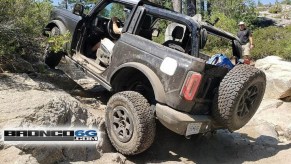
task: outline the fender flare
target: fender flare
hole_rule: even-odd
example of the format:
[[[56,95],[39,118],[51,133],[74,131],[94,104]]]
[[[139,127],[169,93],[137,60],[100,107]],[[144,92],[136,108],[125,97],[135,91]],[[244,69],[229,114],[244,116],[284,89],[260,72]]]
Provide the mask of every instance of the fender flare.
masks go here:
[[[156,100],[161,103],[166,103],[166,95],[162,83],[157,75],[148,67],[147,66],[140,63],[134,62],[128,62],[130,63],[126,63],[119,66],[113,71],[109,79],[110,83],[113,79],[113,77],[115,77],[117,72],[124,68],[129,67],[134,68],[138,70],[144,74],[148,79],[149,80],[154,91],[155,97]]]
[[[50,21],[48,25],[45,27],[48,28],[52,29],[54,27],[52,26],[57,26],[60,30],[61,34],[65,34],[67,30],[67,29],[63,22],[59,20],[54,20]]]

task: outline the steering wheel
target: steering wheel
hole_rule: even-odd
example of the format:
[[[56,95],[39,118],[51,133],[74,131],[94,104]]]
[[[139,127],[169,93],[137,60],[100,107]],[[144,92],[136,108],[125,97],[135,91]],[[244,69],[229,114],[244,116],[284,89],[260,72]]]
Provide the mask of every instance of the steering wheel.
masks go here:
[[[120,36],[120,34],[115,34],[113,30],[113,22],[111,18],[107,24],[107,31],[110,37],[115,40],[118,40]],[[117,21],[117,25],[119,28],[123,26],[123,22],[118,18]]]

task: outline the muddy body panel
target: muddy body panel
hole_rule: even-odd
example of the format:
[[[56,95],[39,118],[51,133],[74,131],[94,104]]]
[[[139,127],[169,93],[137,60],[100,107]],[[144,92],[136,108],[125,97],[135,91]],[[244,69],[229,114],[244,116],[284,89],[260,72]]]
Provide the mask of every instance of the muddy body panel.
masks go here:
[[[129,34],[123,34],[119,41],[117,42],[113,51],[112,60],[110,67],[102,74],[106,78],[108,82],[112,82],[114,78],[115,73],[120,69],[121,69],[123,64],[132,62],[139,63],[147,67],[153,71],[159,79],[158,79],[162,84],[163,88],[158,88],[164,91],[166,97],[165,102],[160,103],[165,103],[171,107],[182,111],[189,112],[194,102],[192,101],[186,101],[182,99],[180,95],[181,89],[187,74],[190,71],[201,73],[204,71],[205,61],[201,59],[193,57],[158,44],[151,41],[135,35]],[[175,71],[173,75],[169,75],[169,73],[161,71],[161,66],[166,59],[171,59],[177,63]]]

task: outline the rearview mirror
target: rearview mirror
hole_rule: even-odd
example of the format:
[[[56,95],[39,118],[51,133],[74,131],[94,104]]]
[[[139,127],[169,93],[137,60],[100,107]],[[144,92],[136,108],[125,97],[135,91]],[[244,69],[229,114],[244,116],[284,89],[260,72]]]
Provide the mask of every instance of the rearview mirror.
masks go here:
[[[84,5],[80,4],[81,3],[76,3],[74,6],[73,10],[73,14],[80,16],[83,16],[84,8],[85,8]]]
[[[160,32],[157,28],[153,28],[155,29],[152,29],[152,36],[154,37],[158,37],[160,33]]]

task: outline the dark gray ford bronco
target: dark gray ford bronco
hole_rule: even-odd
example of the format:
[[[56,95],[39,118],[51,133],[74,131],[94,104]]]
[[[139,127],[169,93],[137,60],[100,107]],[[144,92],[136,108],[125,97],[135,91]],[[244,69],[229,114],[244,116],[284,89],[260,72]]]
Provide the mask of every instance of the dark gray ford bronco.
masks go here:
[[[74,6],[73,14],[56,8],[52,15],[52,20],[44,29],[52,35],[64,34],[68,29],[73,35],[71,44],[66,45],[68,52],[64,56],[60,53],[46,52],[45,63],[51,67],[56,67],[62,58],[71,61],[83,71],[95,79],[108,90],[115,94],[108,101],[105,118],[108,135],[114,147],[123,154],[130,155],[141,153],[150,147],[154,140],[156,128],[156,121],[159,120],[164,126],[180,135],[190,136],[195,134],[211,132],[220,129],[236,130],[242,127],[252,118],[260,104],[264,94],[266,82],[265,73],[249,65],[238,64],[232,69],[205,63],[210,57],[202,51],[212,35],[227,40],[232,50],[232,55],[237,59],[241,58],[241,47],[239,39],[233,35],[218,29],[207,23],[203,22],[197,17],[192,17],[169,10],[147,1],[139,0],[101,0],[87,15],[83,14],[84,7],[79,4]],[[122,34],[115,34],[113,27],[113,16],[118,18],[117,24]]]

